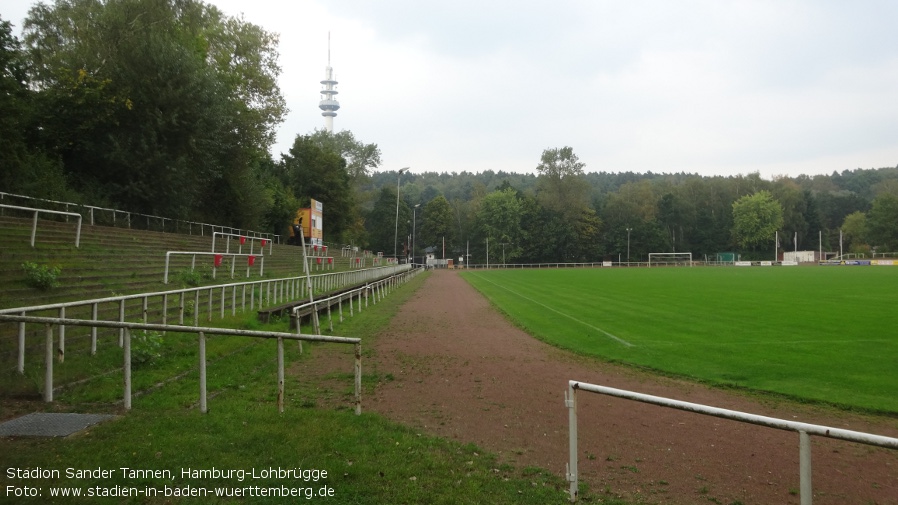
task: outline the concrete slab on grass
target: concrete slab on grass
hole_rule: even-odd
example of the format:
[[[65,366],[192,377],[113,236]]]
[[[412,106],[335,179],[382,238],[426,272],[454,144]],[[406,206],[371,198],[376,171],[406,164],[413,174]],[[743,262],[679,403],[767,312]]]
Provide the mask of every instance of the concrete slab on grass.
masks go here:
[[[98,423],[117,417],[113,415],[93,414],[61,413],[32,413],[0,424],[0,436],[65,437]]]

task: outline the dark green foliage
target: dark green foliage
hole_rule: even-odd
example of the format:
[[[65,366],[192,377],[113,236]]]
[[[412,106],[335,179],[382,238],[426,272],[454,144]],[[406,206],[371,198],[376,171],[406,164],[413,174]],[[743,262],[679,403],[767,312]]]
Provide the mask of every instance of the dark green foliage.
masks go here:
[[[448,245],[454,245],[457,227],[455,226],[453,213],[450,205],[444,196],[440,195],[432,199],[418,211],[417,224],[419,228],[416,238],[420,249],[430,246],[441,247],[444,239]]]
[[[217,8],[194,0],[118,1],[58,0],[32,7],[24,27],[32,88],[39,90],[32,103],[37,143],[46,158],[62,160],[67,182],[94,204],[101,202],[124,209],[176,218],[216,218],[237,226],[260,225],[269,202],[258,169],[273,138],[273,128],[286,112],[277,86],[276,37],[240,19],[225,17]]]
[[[49,290],[59,285],[58,277],[61,273],[61,268],[57,266],[51,267],[47,265],[41,265],[31,262],[23,262],[22,267],[25,274],[25,280],[26,284],[37,289],[44,290]]]
[[[350,178],[346,168],[346,160],[336,151],[323,147],[310,136],[297,136],[288,154],[282,154],[282,168],[287,184],[303,202],[307,206],[310,198],[322,202],[324,210],[323,231],[326,240],[337,242],[347,238],[356,218],[355,198],[350,183]]]
[[[153,331],[144,330],[131,333],[131,362],[136,367],[151,365],[154,361],[162,356],[163,339],[161,333]]]
[[[399,200],[397,221],[397,195],[394,188],[383,187],[372,211],[368,213],[366,220],[366,227],[369,237],[369,247],[374,253],[383,252],[385,256],[393,256],[394,250],[401,255],[401,249],[397,242],[403,242],[400,235],[411,228],[404,225],[412,219],[412,213],[405,201]],[[421,241],[421,247],[427,247]],[[397,232],[397,226],[401,228]]]
[[[873,205],[867,216],[867,230],[872,245],[877,246],[879,251],[884,252],[894,252],[898,251],[898,196],[888,194],[884,194],[879,196],[873,201]]]

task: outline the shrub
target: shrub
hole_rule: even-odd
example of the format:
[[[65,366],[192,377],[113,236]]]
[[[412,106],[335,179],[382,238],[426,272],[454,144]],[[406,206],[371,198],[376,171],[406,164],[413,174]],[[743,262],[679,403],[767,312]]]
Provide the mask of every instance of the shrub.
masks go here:
[[[183,286],[196,287],[201,285],[205,281],[211,279],[211,273],[206,269],[185,269],[177,273],[177,281]]]
[[[163,343],[163,339],[161,333],[153,331],[142,330],[133,332],[131,336],[131,361],[133,366],[147,365],[152,364],[153,361],[161,356],[161,348]]]
[[[46,265],[41,265],[31,262],[26,262],[21,265],[25,273],[26,280],[26,284],[32,287],[42,290],[47,290],[59,286],[58,277],[61,272],[61,268],[57,266],[51,268]]]

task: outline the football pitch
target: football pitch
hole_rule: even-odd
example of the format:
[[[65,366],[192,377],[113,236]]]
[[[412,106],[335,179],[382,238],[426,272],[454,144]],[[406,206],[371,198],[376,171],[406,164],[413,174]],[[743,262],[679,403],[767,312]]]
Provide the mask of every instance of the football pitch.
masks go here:
[[[611,269],[560,269],[467,271],[461,275],[510,318],[531,334],[555,346],[617,362],[633,364],[718,385],[729,385],[846,407],[895,414],[898,409],[898,267],[870,266],[866,267],[688,267]]]

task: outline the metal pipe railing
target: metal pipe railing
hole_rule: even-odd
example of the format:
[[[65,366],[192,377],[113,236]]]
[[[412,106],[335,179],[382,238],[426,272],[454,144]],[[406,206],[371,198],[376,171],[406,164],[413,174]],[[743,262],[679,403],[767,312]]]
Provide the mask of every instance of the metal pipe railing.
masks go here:
[[[351,344],[355,345],[354,383],[355,387],[355,411],[358,416],[361,412],[361,339],[357,338],[320,335],[300,335],[288,333],[264,331],[173,325],[133,323],[8,315],[0,315],[0,321],[16,322],[20,324],[31,323],[44,324],[46,328],[44,402],[53,402],[53,325],[63,326],[67,325],[76,326],[118,328],[124,330],[123,354],[124,366],[124,389],[123,398],[125,409],[131,410],[131,330],[151,330],[167,332],[198,333],[199,341],[200,408],[202,413],[207,413],[205,335],[210,334],[272,339],[278,339],[278,408],[281,413],[284,407],[284,373],[283,340],[294,340]]]
[[[244,240],[257,241],[261,241],[261,250],[260,255],[263,254],[265,245],[269,244],[269,255],[273,254],[273,240],[263,237],[256,237],[224,232],[213,232],[212,243],[212,247],[211,252],[215,252],[216,237],[221,236],[229,238],[226,242],[226,249],[225,253],[229,253],[230,238],[238,238]],[[250,244],[250,254],[253,254],[252,244]],[[241,249],[237,252],[242,254],[242,242],[241,245]]]
[[[409,265],[404,265],[286,278],[250,281],[180,289],[158,292],[135,294],[34,306],[0,309],[0,315],[15,315],[26,316],[30,313],[46,311],[59,311],[64,315],[64,310],[90,306],[92,320],[98,320],[100,305],[115,305],[118,323],[125,323],[127,301],[142,300],[142,307],[147,307],[149,298],[158,298],[162,299],[161,320],[163,325],[167,323],[170,299],[178,297],[178,324],[184,324],[188,299],[192,297],[194,326],[199,326],[200,308],[200,293],[207,293],[208,305],[208,320],[212,320],[214,292],[220,291],[221,317],[224,317],[227,290],[231,290],[232,313],[237,310],[236,292],[241,289],[241,310],[247,310],[246,291],[250,294],[249,304],[250,310],[302,297],[307,291],[307,281],[313,290],[323,291],[335,289],[340,286],[363,283],[409,269]],[[24,323],[20,323],[18,330],[18,345],[17,372],[23,375],[25,363],[26,334]],[[91,328],[91,355],[96,353],[97,328]],[[61,361],[65,354],[64,341],[60,341],[57,354]],[[119,346],[124,345],[124,329],[119,334]],[[143,322],[148,323],[148,311],[143,309]],[[64,324],[60,329],[64,334]]]
[[[76,249],[80,247],[80,240],[82,224],[82,216],[77,213],[71,212],[55,211],[51,210],[0,204],[0,208],[34,212],[30,243],[32,249],[35,245],[36,233],[39,213],[62,215],[76,217],[78,217],[75,242]]]
[[[221,231],[228,230],[232,233],[247,235],[268,237],[280,243],[280,234],[243,230],[233,227],[164,217],[89,205],[38,198],[22,195],[0,192],[0,203],[8,197],[32,201],[42,202],[64,206],[68,212],[70,207],[87,209],[87,214],[90,218],[89,222],[91,226],[95,225],[95,211],[111,212],[113,225],[115,226],[118,214],[123,214],[127,222],[127,227],[131,228],[132,221],[131,216],[145,217],[147,221],[147,229],[150,230],[150,219],[159,220],[161,224],[161,231],[165,232],[165,221],[175,223],[177,233],[177,223],[187,224],[188,234],[193,234],[193,225],[199,226],[199,234],[204,237],[207,226],[213,233],[217,229]]]
[[[811,456],[810,436],[813,435],[893,449],[898,449],[898,438],[889,437],[861,432],[775,418],[650,395],[598,385],[571,380],[565,393],[565,404],[569,411],[569,458],[567,477],[570,483],[570,501],[577,501],[578,491],[577,411],[576,392],[581,390],[705,415],[799,433],[800,467],[800,505],[812,505]]]
[[[231,270],[230,275],[233,280],[235,273],[236,257],[246,257],[248,261],[246,277],[249,277],[250,269],[253,265],[255,255],[251,254],[229,253],[202,252],[188,251],[167,251],[165,259],[164,274],[163,284],[168,284],[170,259],[171,255],[177,255],[192,256],[191,270],[195,269],[196,256],[211,256],[218,257],[229,256],[231,259]],[[260,269],[259,276],[264,276],[264,256],[260,256]],[[218,265],[214,263],[212,278],[215,279]]]

